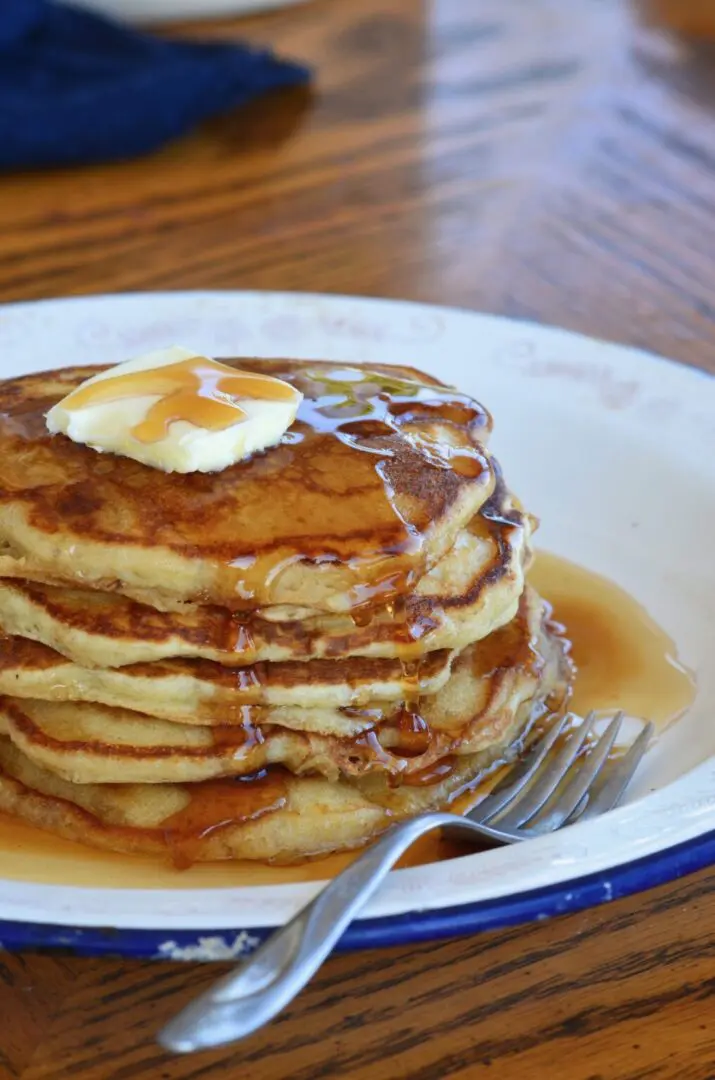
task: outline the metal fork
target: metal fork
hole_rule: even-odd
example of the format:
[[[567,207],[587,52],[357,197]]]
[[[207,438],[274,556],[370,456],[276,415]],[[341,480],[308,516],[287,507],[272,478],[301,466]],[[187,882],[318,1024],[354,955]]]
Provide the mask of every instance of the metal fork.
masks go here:
[[[593,735],[596,713],[591,713],[563,739],[558,738],[577,718],[569,713],[554,724],[507,773],[491,793],[463,818],[451,813],[427,813],[392,828],[340,874],[284,927],[276,932],[237,969],[187,1007],[158,1034],[159,1043],[167,1050],[183,1054],[243,1039],[270,1021],[298,994],[322,964],[356,915],[376,890],[398,859],[417,839],[433,829],[443,828],[478,841],[507,844],[523,841],[596,816],[615,806],[631,779],[645,751],[654,727],[647,723],[626,753],[609,760],[624,715],[619,711],[598,738]]]

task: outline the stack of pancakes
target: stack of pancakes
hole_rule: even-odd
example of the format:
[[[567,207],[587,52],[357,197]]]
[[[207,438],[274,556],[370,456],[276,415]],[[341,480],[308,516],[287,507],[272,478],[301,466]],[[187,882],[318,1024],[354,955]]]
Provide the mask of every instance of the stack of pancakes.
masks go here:
[[[305,395],[296,421],[278,446],[216,474],[169,474],[47,434],[44,417],[50,407],[98,369],[66,369],[0,383],[0,731],[0,808],[53,832],[117,851],[168,852],[177,863],[235,857],[284,861],[361,845],[402,818],[449,804],[517,750],[535,719],[564,707],[572,670],[543,602],[525,582],[534,521],[510,494],[487,447],[491,418],[477,402],[410,368],[346,366],[307,361],[250,360],[237,365],[287,380]]]

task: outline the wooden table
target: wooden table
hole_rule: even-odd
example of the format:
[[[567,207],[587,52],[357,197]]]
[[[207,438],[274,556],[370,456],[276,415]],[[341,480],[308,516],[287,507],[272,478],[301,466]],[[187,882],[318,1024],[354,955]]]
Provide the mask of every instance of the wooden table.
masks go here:
[[[645,37],[616,0],[315,0],[303,8],[205,28],[207,34],[244,36],[315,63],[315,94],[282,96],[220,121],[149,159],[117,166],[0,179],[0,300],[137,289],[212,288],[310,289],[434,301],[531,318],[646,347],[715,372],[715,61],[675,43]],[[0,1078],[98,1080],[333,1078],[440,1080],[449,1077],[569,1080],[711,1080],[715,1075],[715,871],[577,915],[470,939],[334,958],[283,1018],[240,1048],[172,1061],[152,1042],[157,1026],[218,974],[218,968],[40,956],[5,956],[0,964]]]

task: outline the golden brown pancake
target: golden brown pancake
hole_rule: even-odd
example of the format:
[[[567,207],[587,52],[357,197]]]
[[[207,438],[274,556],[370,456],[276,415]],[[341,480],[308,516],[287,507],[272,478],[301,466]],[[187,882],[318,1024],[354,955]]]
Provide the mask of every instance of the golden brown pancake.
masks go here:
[[[402,777],[422,773],[449,755],[470,755],[502,744],[526,701],[533,717],[539,701],[552,709],[565,699],[571,674],[561,641],[544,622],[544,604],[532,590],[525,591],[517,618],[485,641],[471,646],[458,655],[450,678],[437,694],[393,704],[376,704],[369,708],[340,710],[325,718],[320,709],[245,707],[243,725],[199,727],[152,718],[124,710],[95,705],[0,698],[1,730],[34,762],[75,783],[140,783],[195,782],[230,775],[249,775],[272,765],[282,765],[295,774],[318,773],[335,782],[339,777],[381,773]]]
[[[418,583],[414,592],[391,604],[378,606],[365,615],[336,614],[279,621],[257,614],[243,618],[218,607],[190,606],[179,612],[166,613],[119,595],[0,579],[0,625],[7,634],[23,636],[44,643],[83,666],[113,667],[181,656],[208,659],[231,667],[259,662],[354,657],[398,657],[410,661],[430,651],[458,649],[484,637],[514,616],[531,556],[529,542],[534,519],[523,511],[500,482],[493,496],[457,538],[453,548]]]
[[[489,417],[477,402],[410,368],[347,366],[321,362],[253,359],[228,363],[288,380],[305,394],[296,422],[278,446],[215,474],[166,474],[123,457],[98,452],[46,431],[44,417],[49,408],[99,368],[74,368],[13,379],[0,383],[0,575],[120,592],[161,609],[194,600],[244,612],[269,605],[296,605],[319,612],[345,611],[404,593],[445,554],[494,489],[494,471],[483,443],[489,432]]]
[[[114,668],[88,668],[77,664],[51,649],[28,638],[0,636],[0,694],[58,702],[94,702],[194,725],[243,723],[247,706],[287,707],[299,703],[303,709],[335,709],[364,705],[374,700],[397,701],[408,693],[422,695],[436,693],[449,678],[453,653],[447,650],[432,652],[416,661],[354,657],[339,661],[325,660],[279,663],[259,663],[243,668],[227,668],[211,661],[178,659]]]
[[[445,809],[456,796],[474,786],[490,768],[518,753],[518,741],[531,724],[531,703],[525,703],[514,718],[511,730],[502,731],[504,742],[473,755],[445,759],[432,775],[418,775],[409,783],[392,784],[383,774],[330,782],[321,777],[295,776],[282,769],[272,769],[251,780],[222,779],[189,784],[72,784],[31,761],[6,738],[0,738],[0,809],[52,833],[101,848],[122,852],[163,854],[182,866],[198,861],[245,859],[285,862],[361,846],[401,820],[429,810]]]

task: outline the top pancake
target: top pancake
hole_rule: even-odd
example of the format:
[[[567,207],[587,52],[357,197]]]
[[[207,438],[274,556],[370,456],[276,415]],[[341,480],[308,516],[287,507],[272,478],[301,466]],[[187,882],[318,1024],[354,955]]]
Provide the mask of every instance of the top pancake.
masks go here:
[[[375,365],[369,368],[308,361],[250,359],[229,364],[283,378],[306,395],[296,421],[278,446],[216,474],[165,474],[126,458],[98,452],[47,432],[44,417],[50,407],[100,368],[73,368],[8,380],[0,385],[0,576],[75,585],[125,594],[160,609],[172,610],[186,601],[216,604],[238,612],[285,604],[322,612],[346,611],[405,592],[451,548],[459,532],[489,497],[495,484],[494,468],[482,444],[491,429],[487,412],[473,400],[412,369]]]

